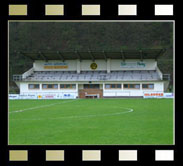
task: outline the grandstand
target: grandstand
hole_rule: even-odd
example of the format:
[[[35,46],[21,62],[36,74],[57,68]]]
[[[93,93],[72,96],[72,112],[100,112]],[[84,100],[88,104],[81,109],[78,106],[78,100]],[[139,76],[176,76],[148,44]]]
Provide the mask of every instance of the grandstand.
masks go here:
[[[24,81],[98,81],[103,80],[114,81],[119,80],[131,81],[150,80],[159,80],[161,79],[157,72],[154,70],[147,71],[139,70],[141,71],[137,71],[133,70],[135,71],[111,71],[111,73],[107,73],[106,71],[83,71],[80,73],[79,73],[72,71],[45,71],[39,72],[41,71],[35,71],[25,78]]]
[[[168,86],[169,80],[169,74],[163,74],[157,66],[157,59],[164,54],[165,50],[163,49],[143,49],[139,50],[123,50],[118,52],[96,51],[81,52],[77,51],[69,52],[59,52],[61,51],[53,52],[19,52],[23,55],[33,60],[33,67],[21,75],[13,75],[13,79],[20,89],[20,95],[35,95],[39,98],[90,98],[125,97],[143,97],[145,92],[161,93],[165,91]]]

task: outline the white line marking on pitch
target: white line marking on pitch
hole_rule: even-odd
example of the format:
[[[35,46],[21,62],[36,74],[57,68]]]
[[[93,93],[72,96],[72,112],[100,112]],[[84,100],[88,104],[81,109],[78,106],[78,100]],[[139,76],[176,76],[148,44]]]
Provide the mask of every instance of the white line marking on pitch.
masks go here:
[[[76,116],[71,116],[63,117],[51,118],[47,118],[50,119],[55,119],[70,118],[83,118],[94,117],[109,116],[118,115],[128,113],[135,111],[134,110],[130,108],[124,108],[122,109],[126,109],[130,111],[120,112],[107,114],[103,114],[99,115],[101,114],[97,115],[90,115]]]
[[[122,114],[129,113],[135,111],[131,108],[118,107],[120,108],[128,110],[128,111],[123,112],[111,113],[107,114],[103,114],[95,115],[97,114],[93,115],[89,115],[77,116],[67,116],[63,117],[49,118],[43,118],[29,119],[20,119],[23,120],[27,120],[25,121],[30,120],[52,120],[61,119],[65,119],[80,118],[87,118],[98,117],[109,116],[113,116]],[[21,120],[19,119],[10,119],[13,120]]]
[[[11,113],[15,113],[27,111],[36,109],[40,108],[49,107],[57,104],[61,104],[77,101],[75,100],[71,100],[73,101],[59,102],[46,105],[39,106],[37,107],[33,107],[21,110],[19,110],[8,112]]]

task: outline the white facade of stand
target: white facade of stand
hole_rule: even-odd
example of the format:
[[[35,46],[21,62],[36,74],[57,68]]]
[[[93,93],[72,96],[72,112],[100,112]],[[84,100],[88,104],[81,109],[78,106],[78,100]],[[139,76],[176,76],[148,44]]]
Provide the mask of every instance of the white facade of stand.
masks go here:
[[[156,70],[159,75],[161,79],[160,80],[132,81],[121,80],[113,81],[106,80],[96,81],[92,81],[91,84],[100,84],[100,89],[103,89],[103,97],[109,97],[132,96],[143,96],[145,92],[154,92],[159,93],[164,92],[164,82],[162,79],[162,72],[158,69],[156,60],[145,60],[141,61],[136,59],[132,60],[127,60],[123,61],[122,59],[115,60],[111,59],[103,60],[94,60],[97,65],[97,69],[95,70],[91,69],[92,60],[82,60],[76,59],[78,60],[74,60],[58,61],[60,60],[54,61],[44,61],[38,60],[33,63],[33,67],[22,75],[23,79],[27,77],[32,73],[38,71],[74,71],[79,74],[83,71],[105,71],[110,74],[113,71],[127,71],[136,70],[134,71],[142,70],[146,71],[151,70]],[[89,81],[43,81],[22,81],[16,82],[20,89],[20,95],[30,95],[34,94],[36,95],[53,94],[57,94],[61,95],[70,94],[74,96],[74,98],[78,97],[79,88],[81,90],[84,84],[89,84]],[[140,84],[140,89],[124,89],[122,84],[129,84]],[[105,89],[105,84],[121,84],[121,89]],[[42,89],[42,84],[58,84],[58,89]],[[76,84],[76,89],[60,89],[60,84]],[[142,89],[142,83],[154,84],[154,89]],[[29,89],[28,86],[30,84],[40,84],[40,89]],[[137,66],[137,61],[141,65]],[[128,64],[125,67],[124,63]]]
[[[50,60],[47,62],[39,60],[38,60],[33,63],[34,72],[35,71],[50,71],[50,69],[45,69],[45,64],[49,64],[50,62],[50,65],[54,63],[61,63],[66,64],[68,68],[56,69],[51,69],[51,71],[77,71],[78,73],[81,71],[93,71],[90,67],[90,64],[94,61],[90,60],[81,60],[83,61],[77,60],[66,60],[63,62],[58,60],[56,61],[52,61]],[[121,62],[122,64],[124,61],[120,59],[119,60],[115,59],[109,59],[105,60],[95,60],[95,62],[98,66],[96,70],[95,71],[98,71],[105,70],[109,72],[112,71],[133,70],[155,70],[157,67],[157,61],[151,59],[149,60],[143,60],[142,62],[146,64],[147,65],[143,68],[136,67],[132,68],[127,67],[127,68],[121,66]],[[133,59],[135,60],[125,60],[126,63],[132,63],[141,62],[141,60]]]
[[[101,87],[100,85],[100,89],[103,89],[103,96],[106,97],[112,96],[116,97],[123,96],[144,96],[142,95],[146,92],[157,92],[159,93],[164,91],[164,83],[162,82],[148,82],[150,84],[154,84],[154,88],[153,90],[147,89],[143,90],[142,88],[142,84],[147,82],[120,82],[120,83],[122,86],[122,88],[120,89],[112,90],[114,89],[105,89],[105,84],[112,84],[115,82],[107,82],[103,83],[99,82],[92,82],[93,84],[101,84]],[[83,89],[83,84],[87,84],[89,82],[74,82],[71,84],[76,84],[76,89],[59,89],[61,88],[50,90],[52,89],[48,89],[46,90],[42,89],[42,82],[34,82],[34,84],[40,84],[40,89],[38,90],[32,90],[28,89],[28,85],[33,83],[31,82],[26,82],[24,83],[20,83],[20,94],[35,94],[39,95],[46,94],[53,94],[57,93],[70,94],[76,94],[74,95],[78,96],[78,85],[80,85],[81,83],[80,89]],[[128,89],[123,89],[123,85],[123,84],[127,84],[125,83],[135,83],[140,84],[140,89],[134,89],[136,90]],[[60,83],[56,82],[49,82],[49,84],[57,84],[59,85]],[[62,84],[70,84],[70,82],[63,82],[65,83],[61,83]],[[115,84],[117,83],[116,81]]]

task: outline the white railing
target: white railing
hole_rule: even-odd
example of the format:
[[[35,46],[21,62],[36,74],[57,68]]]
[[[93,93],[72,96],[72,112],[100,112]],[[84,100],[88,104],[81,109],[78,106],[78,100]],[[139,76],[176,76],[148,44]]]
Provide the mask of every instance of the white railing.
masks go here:
[[[159,75],[161,80],[163,79],[163,75],[159,68],[157,66],[156,70],[158,74]]]
[[[34,69],[33,66],[32,68],[28,70],[28,71],[23,74],[22,75],[23,80],[24,79],[28,77],[29,75],[33,73]]]
[[[78,93],[71,93],[67,92],[69,93],[29,93],[13,94],[9,94],[9,99],[76,99],[78,97]]]
[[[170,80],[170,74],[163,74],[163,80],[171,81]]]

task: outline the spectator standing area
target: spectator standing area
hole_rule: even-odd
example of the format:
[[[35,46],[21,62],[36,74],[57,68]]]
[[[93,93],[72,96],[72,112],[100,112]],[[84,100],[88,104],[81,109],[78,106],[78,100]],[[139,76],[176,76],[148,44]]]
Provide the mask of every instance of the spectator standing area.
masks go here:
[[[59,51],[53,52],[19,52],[33,60],[33,67],[21,75],[14,75],[13,78],[20,90],[20,95],[25,96],[33,96],[33,98],[44,99],[65,99],[69,98],[73,99],[78,98],[109,98],[132,97],[143,97],[145,93],[152,93],[160,95],[168,88],[169,80],[169,75],[161,72],[157,65],[157,59],[165,53],[165,49],[143,49],[139,50],[123,50],[118,52],[98,51],[78,52],[80,51],[68,52],[63,52]]]

